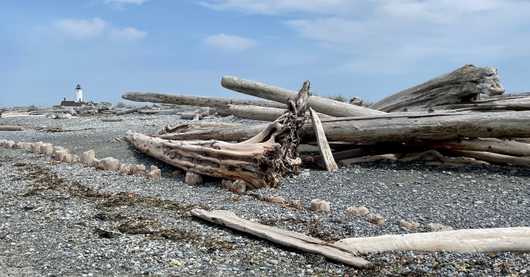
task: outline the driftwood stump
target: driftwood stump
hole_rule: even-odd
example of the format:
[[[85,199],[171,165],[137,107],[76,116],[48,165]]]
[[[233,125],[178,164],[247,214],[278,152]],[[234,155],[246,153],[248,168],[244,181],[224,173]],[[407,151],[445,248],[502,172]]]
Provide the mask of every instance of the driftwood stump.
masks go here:
[[[297,173],[301,164],[301,160],[298,155],[297,148],[300,143],[301,129],[306,120],[307,103],[310,95],[310,84],[307,80],[296,97],[288,102],[288,110],[254,137],[240,143],[232,143],[214,140],[204,141],[197,140],[177,141],[172,141],[160,138],[152,137],[137,133],[128,133],[127,139],[135,147],[142,152],[167,163],[187,171],[202,175],[210,176],[233,180],[242,180],[249,184],[249,188],[270,187],[276,187],[283,176],[293,173]]]

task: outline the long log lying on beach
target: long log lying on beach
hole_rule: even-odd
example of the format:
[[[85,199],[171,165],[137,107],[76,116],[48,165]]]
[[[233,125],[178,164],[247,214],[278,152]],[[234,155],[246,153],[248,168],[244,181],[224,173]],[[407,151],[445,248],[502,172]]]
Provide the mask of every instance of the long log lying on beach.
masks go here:
[[[172,104],[179,105],[186,105],[204,107],[226,108],[229,104],[244,105],[251,105],[265,107],[284,108],[288,107],[284,104],[271,101],[259,100],[232,99],[226,98],[208,97],[194,96],[178,95],[154,93],[129,92],[122,95],[122,98],[130,101]]]
[[[530,157],[530,144],[528,143],[511,140],[503,140],[491,138],[477,138],[479,139],[466,140],[446,141],[439,143],[431,143],[424,146],[429,147],[436,149],[457,150],[489,152],[513,156],[526,156]]]
[[[381,116],[345,118],[335,119],[323,119],[322,123],[326,135],[329,141],[340,141],[356,143],[379,143],[453,140],[465,138],[507,138],[530,137],[530,111],[516,112],[470,113],[439,114],[435,113],[409,116],[402,114],[395,115],[389,114]],[[226,129],[222,128],[195,132],[170,134],[161,137],[168,139],[180,140],[191,139],[216,139],[230,141],[239,141],[247,139],[255,135],[263,128],[264,124],[246,127]],[[303,142],[315,141],[314,130],[309,122],[302,129]]]
[[[456,155],[469,157],[488,162],[493,164],[513,166],[530,167],[530,156],[513,156],[495,153],[480,151],[456,150],[458,151],[451,151]]]
[[[0,131],[24,131],[24,127],[20,126],[10,125],[0,125]]]
[[[471,229],[426,233],[420,233],[400,235],[385,235],[376,237],[358,238],[350,238],[341,240],[332,244],[336,247],[356,253],[371,253],[395,251],[426,251],[439,252],[443,251],[456,252],[503,252],[507,251],[514,252],[530,252],[530,227],[514,227],[511,228]]]
[[[287,103],[290,99],[294,99],[296,92],[278,87],[262,83],[230,76],[224,76],[221,82],[222,86],[228,89],[250,95],[282,103]],[[309,100],[309,105],[316,111],[327,115],[340,117],[357,116],[367,116],[383,114],[385,113],[383,112],[360,106],[350,104],[326,98],[315,96],[311,96]]]
[[[136,133],[128,133],[127,140],[140,151],[150,156],[186,171],[198,174],[232,180],[241,180],[247,183],[249,188],[273,187],[277,186],[284,175],[298,172],[301,162],[296,150],[300,142],[300,131],[306,119],[307,103],[309,96],[310,83],[306,80],[296,99],[289,104],[289,110],[250,139],[240,143],[233,143],[212,140],[204,141],[195,139],[187,141],[171,141]]]
[[[451,104],[469,103],[473,100],[478,98],[480,94],[497,95],[504,93],[504,90],[500,84],[496,69],[488,67],[476,67],[472,65],[466,65],[450,73],[441,76],[424,83],[402,91],[388,97],[370,106],[371,108],[387,112],[412,111],[420,111],[444,105]]]
[[[190,212],[194,216],[212,223],[216,224],[258,237],[286,247],[292,248],[307,252],[321,255],[331,260],[345,264],[361,268],[366,268],[371,266],[370,262],[354,255],[358,252],[344,250],[324,241],[303,234],[285,230],[243,219],[237,216],[233,212],[221,210],[209,211],[199,209],[195,209]]]
[[[519,96],[494,97],[487,99],[474,101],[471,103],[463,103],[446,105],[439,107],[444,110],[467,111],[478,111],[482,112],[491,111],[521,111],[530,110],[530,96],[523,95]]]
[[[257,120],[264,121],[273,121],[286,112],[286,109],[267,107],[262,107],[250,105],[229,105],[225,112],[240,118]],[[322,114],[318,114],[319,117],[323,118],[335,118],[328,115]]]

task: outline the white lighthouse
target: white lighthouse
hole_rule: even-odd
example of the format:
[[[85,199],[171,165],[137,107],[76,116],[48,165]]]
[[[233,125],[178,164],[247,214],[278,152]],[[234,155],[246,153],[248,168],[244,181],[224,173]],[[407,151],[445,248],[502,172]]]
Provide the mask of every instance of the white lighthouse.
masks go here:
[[[80,85],[81,84],[78,84],[75,89],[75,101],[78,102],[83,102],[83,91]]]

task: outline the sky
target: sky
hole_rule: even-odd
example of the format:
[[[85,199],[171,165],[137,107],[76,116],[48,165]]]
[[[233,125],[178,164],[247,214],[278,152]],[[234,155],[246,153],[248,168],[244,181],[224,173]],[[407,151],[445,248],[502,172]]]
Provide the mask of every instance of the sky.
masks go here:
[[[315,94],[327,96],[360,97],[371,102],[467,64],[497,67],[504,86],[510,92],[530,92],[530,0],[201,0],[0,0],[0,106],[57,104],[64,97],[73,98],[76,84],[81,83],[89,100],[118,102],[122,93],[129,91],[158,92],[204,96],[246,97],[220,87],[220,78],[224,75],[232,75],[298,90],[305,80],[310,80]]]

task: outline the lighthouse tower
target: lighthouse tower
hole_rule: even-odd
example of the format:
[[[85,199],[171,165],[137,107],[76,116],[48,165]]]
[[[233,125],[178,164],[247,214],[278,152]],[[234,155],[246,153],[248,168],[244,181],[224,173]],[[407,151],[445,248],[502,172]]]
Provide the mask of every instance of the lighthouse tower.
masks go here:
[[[78,84],[75,89],[75,101],[78,102],[83,102],[83,91],[80,85],[81,84]]]

